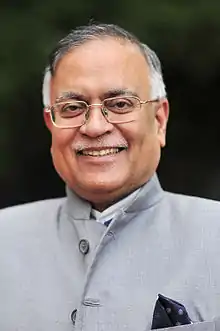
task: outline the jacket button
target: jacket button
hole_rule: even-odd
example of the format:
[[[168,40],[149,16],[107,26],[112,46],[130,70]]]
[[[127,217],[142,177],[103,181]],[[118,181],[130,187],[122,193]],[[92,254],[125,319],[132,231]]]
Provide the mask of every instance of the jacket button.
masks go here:
[[[89,251],[89,244],[88,240],[84,239],[81,239],[79,243],[79,249],[82,254],[86,255]]]
[[[77,309],[74,309],[71,314],[70,316],[72,321],[73,325],[75,325],[76,319]]]

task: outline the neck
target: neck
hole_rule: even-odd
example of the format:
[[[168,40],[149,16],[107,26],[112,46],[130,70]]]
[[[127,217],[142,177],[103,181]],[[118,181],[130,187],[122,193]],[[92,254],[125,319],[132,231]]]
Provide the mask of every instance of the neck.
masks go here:
[[[93,209],[98,210],[96,211],[102,212],[113,205],[129,196],[139,188],[138,186],[138,188],[134,188],[134,189],[122,195],[121,196],[111,200],[100,202],[95,202],[93,203],[91,202]]]

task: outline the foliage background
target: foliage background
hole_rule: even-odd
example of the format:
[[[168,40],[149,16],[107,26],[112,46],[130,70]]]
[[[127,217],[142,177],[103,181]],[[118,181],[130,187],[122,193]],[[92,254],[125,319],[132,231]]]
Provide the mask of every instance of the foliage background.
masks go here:
[[[41,96],[41,83],[44,68],[47,62],[47,57],[54,44],[71,29],[78,25],[85,24],[91,19],[108,23],[116,23],[133,32],[143,41],[155,49],[161,59],[171,107],[171,113],[168,130],[167,146],[163,152],[159,175],[164,188],[172,191],[220,199],[220,179],[219,124],[220,118],[219,105],[220,59],[220,4],[219,0],[149,0],[114,0],[110,2],[98,0],[19,0],[2,0],[0,6],[0,36],[1,40],[0,59],[0,106],[0,146],[1,150],[0,169],[0,207],[51,197],[64,195],[64,186],[52,166],[50,155],[50,137],[43,123]]]

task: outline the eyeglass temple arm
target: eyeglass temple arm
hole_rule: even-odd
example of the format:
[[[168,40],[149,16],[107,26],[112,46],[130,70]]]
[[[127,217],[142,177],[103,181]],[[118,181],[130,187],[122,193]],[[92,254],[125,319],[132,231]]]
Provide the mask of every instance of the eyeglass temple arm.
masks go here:
[[[143,104],[156,102],[160,101],[160,98],[159,97],[155,99],[150,100],[152,99],[143,101],[140,100],[140,103]]]

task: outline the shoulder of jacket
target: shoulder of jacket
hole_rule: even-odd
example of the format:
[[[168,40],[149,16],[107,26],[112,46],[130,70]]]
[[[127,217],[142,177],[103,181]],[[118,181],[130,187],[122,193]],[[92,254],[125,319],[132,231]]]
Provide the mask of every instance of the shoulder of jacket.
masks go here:
[[[165,197],[166,197],[165,201],[170,204],[171,207],[175,209],[176,208],[181,208],[182,212],[184,210],[190,210],[196,212],[196,211],[201,212],[207,211],[215,213],[219,213],[220,211],[220,201],[210,199],[206,198],[187,195],[173,193],[169,192],[165,192]]]
[[[37,201],[27,203],[4,208],[0,210],[0,222],[2,219],[6,220],[22,217],[26,218],[29,217],[34,217],[32,216],[38,217],[45,214],[46,213],[50,212],[51,214],[56,213],[57,213],[58,210],[62,205],[66,199],[67,198],[55,198],[53,199],[48,199]]]

